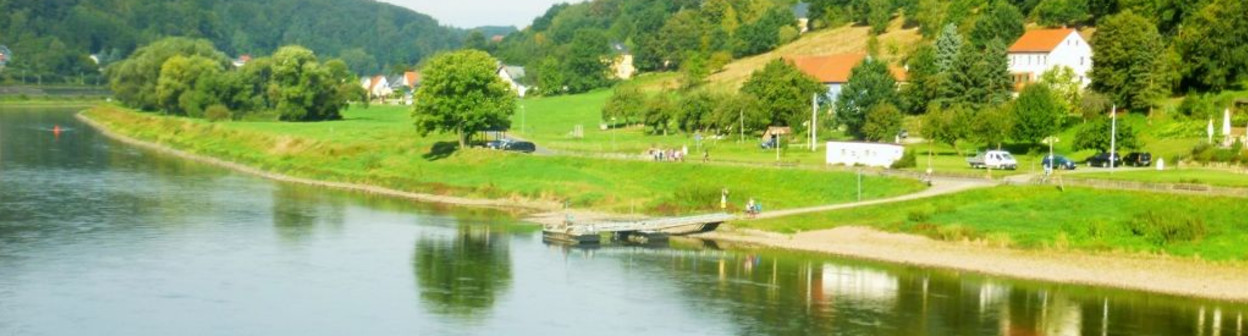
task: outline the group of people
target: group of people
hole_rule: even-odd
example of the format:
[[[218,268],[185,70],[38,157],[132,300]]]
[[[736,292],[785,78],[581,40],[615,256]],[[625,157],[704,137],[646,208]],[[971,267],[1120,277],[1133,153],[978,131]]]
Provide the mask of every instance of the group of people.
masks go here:
[[[750,198],[747,203],[745,209],[747,216],[751,217],[751,218],[760,214],[762,210],[762,206],[760,202],[756,202],[753,198]]]
[[[680,149],[668,149],[652,148],[647,151],[647,153],[655,162],[683,162],[688,154],[688,148],[685,147]]]

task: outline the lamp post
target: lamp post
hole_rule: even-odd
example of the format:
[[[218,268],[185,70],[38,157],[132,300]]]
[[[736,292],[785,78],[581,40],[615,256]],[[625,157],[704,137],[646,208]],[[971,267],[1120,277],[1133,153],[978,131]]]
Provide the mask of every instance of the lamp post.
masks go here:
[[[617,151],[618,149],[616,145],[616,139],[615,141],[616,135],[615,127],[616,121],[616,117],[612,117],[611,120],[611,125],[612,143],[613,151]]]

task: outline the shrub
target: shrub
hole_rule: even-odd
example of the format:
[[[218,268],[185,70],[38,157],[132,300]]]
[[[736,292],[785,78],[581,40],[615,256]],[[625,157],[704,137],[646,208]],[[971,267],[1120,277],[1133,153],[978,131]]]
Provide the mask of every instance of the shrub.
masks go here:
[[[891,165],[891,168],[895,169],[908,168],[912,168],[917,166],[917,161],[915,152],[912,150],[905,150],[902,157]]]
[[[917,209],[909,212],[907,216],[908,220],[915,222],[925,222],[931,219],[934,214],[926,209]]]
[[[209,121],[214,122],[226,120],[230,119],[231,113],[229,109],[222,105],[218,104],[210,106],[206,109],[204,113],[204,117]]]
[[[1127,224],[1127,229],[1135,236],[1144,238],[1151,243],[1157,246],[1163,246],[1175,243],[1192,242],[1200,240],[1208,233],[1208,229],[1203,219],[1183,209],[1167,208],[1160,208],[1147,210],[1136,215]]]

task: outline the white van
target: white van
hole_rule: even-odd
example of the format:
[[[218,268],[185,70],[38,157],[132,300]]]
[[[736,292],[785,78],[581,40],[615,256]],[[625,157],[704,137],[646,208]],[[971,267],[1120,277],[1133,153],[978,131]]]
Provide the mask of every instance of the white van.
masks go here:
[[[988,168],[1013,170],[1017,169],[1018,164],[1015,158],[1007,151],[995,150],[991,150],[979,154],[972,158],[968,158],[967,161],[972,168],[981,169]]]

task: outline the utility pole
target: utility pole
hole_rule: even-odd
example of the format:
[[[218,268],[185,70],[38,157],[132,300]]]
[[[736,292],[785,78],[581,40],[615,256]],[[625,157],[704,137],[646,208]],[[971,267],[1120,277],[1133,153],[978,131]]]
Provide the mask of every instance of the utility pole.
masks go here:
[[[1111,175],[1114,171],[1116,166],[1114,160],[1116,153],[1116,103],[1111,109],[1111,144],[1109,160]]]
[[[812,94],[812,118],[810,127],[811,139],[811,151],[814,152],[817,150],[817,113],[818,109],[817,94]]]
[[[744,124],[743,109],[739,109],[740,119],[740,137],[739,142],[744,142]]]

